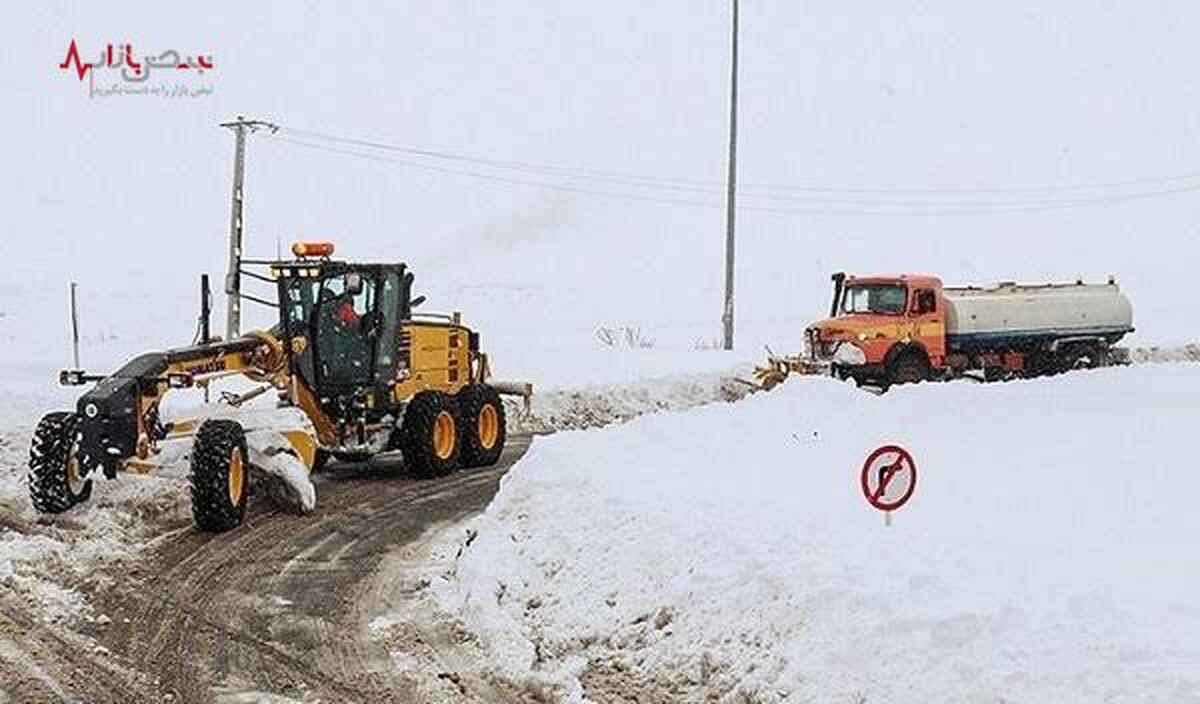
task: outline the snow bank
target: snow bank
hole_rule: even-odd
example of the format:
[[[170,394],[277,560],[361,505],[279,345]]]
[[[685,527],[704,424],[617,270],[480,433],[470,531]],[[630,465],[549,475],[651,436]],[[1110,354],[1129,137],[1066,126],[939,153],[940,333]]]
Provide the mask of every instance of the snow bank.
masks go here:
[[[710,406],[687,413],[648,416],[619,427],[540,438],[506,479],[494,503],[472,528],[473,539],[448,552],[427,597],[448,618],[458,619],[480,649],[470,675],[554,700],[632,696],[651,701],[834,702],[1024,701],[1200,701],[1200,563],[1191,558],[1199,521],[1193,508],[1190,440],[1200,408],[1200,366],[1160,365],[1092,371],[1027,382],[906,386],[878,398],[823,378],[799,380],[735,406]],[[857,468],[873,445],[896,440],[912,449],[922,470],[916,496],[887,529],[858,493]]]
[[[630,420],[646,413],[681,410],[710,403],[741,400],[756,389],[741,381],[752,378],[752,368],[749,364],[729,369],[689,374],[677,374],[654,378],[644,378],[572,388],[536,389],[528,413],[515,401],[509,407],[509,433],[542,433],[598,427]]]
[[[1188,344],[1172,347],[1142,347],[1130,349],[1130,360],[1135,363],[1163,363],[1186,362],[1200,362],[1200,343],[1188,343]]]

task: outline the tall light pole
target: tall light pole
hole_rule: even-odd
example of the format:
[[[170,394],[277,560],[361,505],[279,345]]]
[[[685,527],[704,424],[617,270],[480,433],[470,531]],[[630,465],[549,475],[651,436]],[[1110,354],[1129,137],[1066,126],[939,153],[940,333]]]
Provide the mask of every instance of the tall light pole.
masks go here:
[[[225,283],[225,291],[227,295],[227,312],[226,339],[231,340],[240,336],[241,318],[240,285],[243,238],[243,195],[245,148],[245,139],[247,132],[252,132],[264,127],[275,131],[279,128],[271,123],[255,120],[248,120],[239,115],[235,121],[220,124],[220,126],[231,129],[235,135],[234,169],[231,202],[229,258]]]
[[[735,215],[736,205],[736,179],[738,73],[738,37],[739,31],[738,20],[739,0],[732,0],[730,105],[727,192],[725,267],[725,287],[723,316],[723,346],[725,350],[733,350],[734,312]]]

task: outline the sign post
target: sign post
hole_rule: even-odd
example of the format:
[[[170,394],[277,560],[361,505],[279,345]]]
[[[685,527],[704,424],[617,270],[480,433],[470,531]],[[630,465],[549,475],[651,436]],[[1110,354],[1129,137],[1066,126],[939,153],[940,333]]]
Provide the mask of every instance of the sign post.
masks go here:
[[[889,527],[892,523],[891,513],[904,505],[912,496],[915,490],[917,479],[917,467],[912,455],[905,449],[897,445],[889,444],[877,448],[868,455],[862,467],[860,478],[860,485],[865,498],[870,505],[884,513],[884,524]]]

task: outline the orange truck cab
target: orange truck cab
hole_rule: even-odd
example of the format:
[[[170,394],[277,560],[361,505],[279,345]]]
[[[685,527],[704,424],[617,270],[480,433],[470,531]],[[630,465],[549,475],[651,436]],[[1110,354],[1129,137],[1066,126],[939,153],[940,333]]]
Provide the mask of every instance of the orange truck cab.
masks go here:
[[[806,340],[810,356],[816,361],[829,363],[834,373],[843,378],[853,377],[861,382],[906,383],[929,378],[932,372],[944,366],[946,353],[945,314],[941,280],[935,276],[915,275],[848,277],[841,273],[833,275],[834,295],[829,318],[816,322],[806,330]]]

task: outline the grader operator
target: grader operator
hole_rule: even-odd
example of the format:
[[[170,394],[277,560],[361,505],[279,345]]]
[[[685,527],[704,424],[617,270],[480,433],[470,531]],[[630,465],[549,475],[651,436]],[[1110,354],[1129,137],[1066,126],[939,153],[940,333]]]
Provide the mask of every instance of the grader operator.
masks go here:
[[[227,341],[202,339],[197,345],[140,355],[109,376],[91,376],[78,369],[60,373],[62,385],[97,384],[80,398],[74,412],[49,413],[38,423],[31,446],[29,486],[33,505],[41,512],[59,513],[87,500],[98,472],[113,480],[121,471],[152,472],[162,441],[191,436],[190,475],[193,516],[199,529],[222,532],[241,524],[246,509],[249,460],[245,428],[236,416],[167,422],[160,419],[159,404],[170,389],[205,386],[222,377],[240,375],[260,384],[248,392],[227,397],[236,405],[274,389],[279,395],[279,406],[298,408],[309,421],[292,428],[273,428],[287,441],[283,451],[293,455],[311,473],[330,458],[363,461],[381,452],[399,450],[409,471],[424,477],[440,476],[461,468],[496,464],[506,441],[506,418],[499,392],[529,394],[529,385],[491,383],[488,357],[480,348],[479,335],[462,324],[459,315],[415,315],[412,309],[425,299],[412,297],[413,276],[403,264],[359,264],[333,260],[331,243],[299,243],[293,246],[294,259],[264,262],[277,291],[278,321],[272,328]]]

